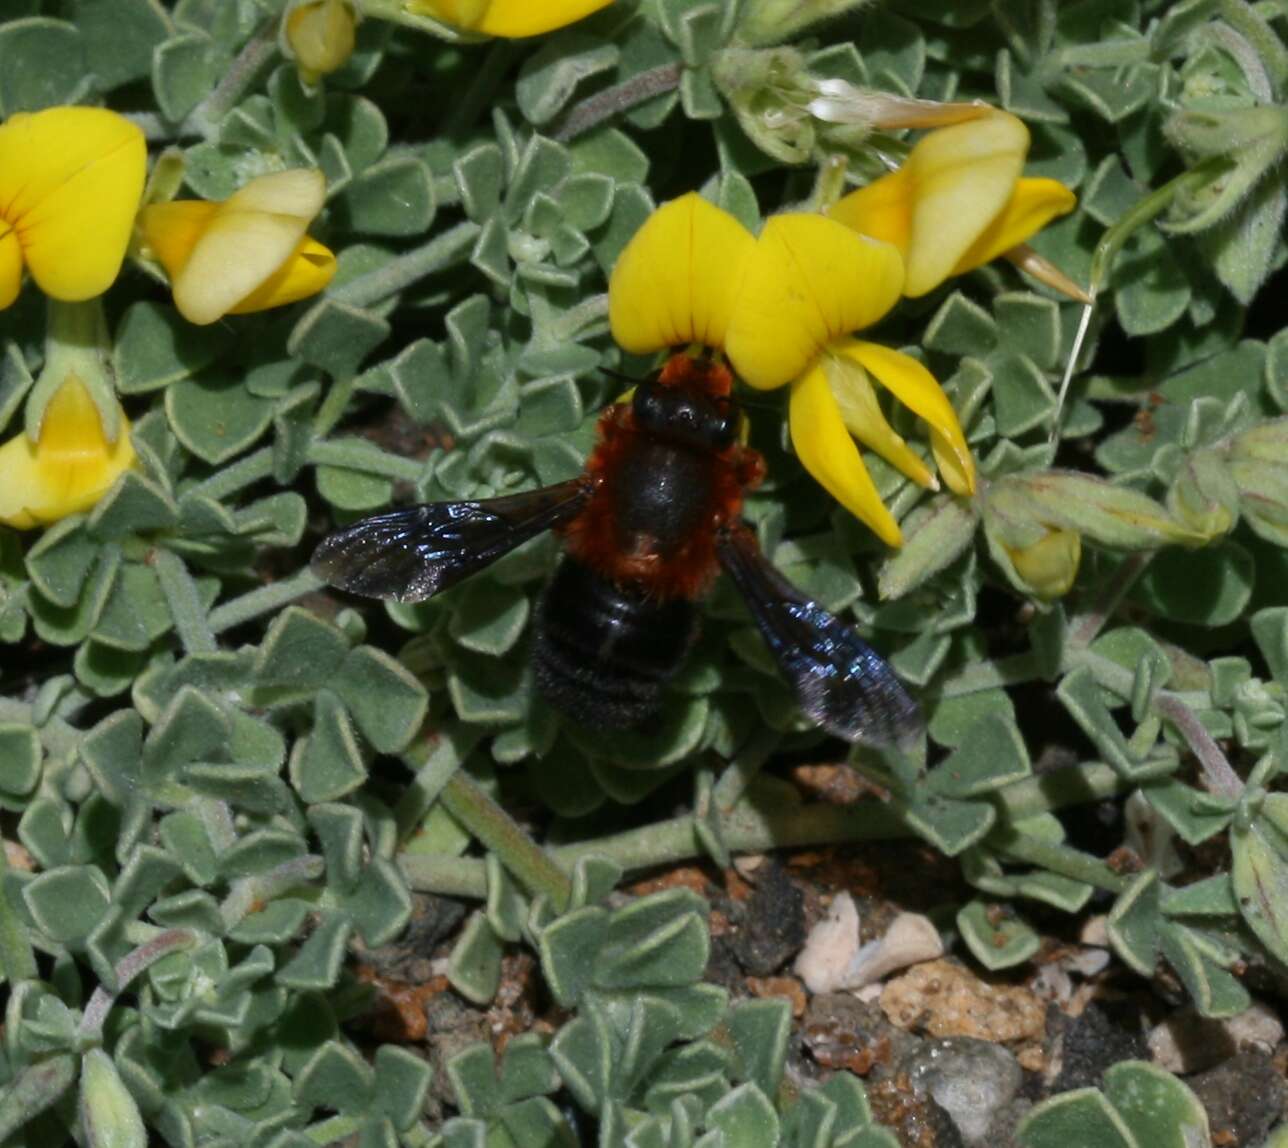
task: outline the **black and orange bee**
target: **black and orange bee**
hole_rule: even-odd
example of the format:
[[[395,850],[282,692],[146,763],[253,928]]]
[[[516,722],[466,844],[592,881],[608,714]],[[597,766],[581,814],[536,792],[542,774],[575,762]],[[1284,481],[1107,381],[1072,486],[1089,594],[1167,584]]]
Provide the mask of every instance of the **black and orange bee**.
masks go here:
[[[550,703],[585,726],[603,729],[637,728],[659,713],[665,684],[681,666],[699,631],[698,603],[722,569],[738,588],[805,714],[820,727],[849,741],[881,745],[906,742],[921,729],[920,710],[888,664],[846,624],[802,594],[766,559],[741,515],[744,495],[762,481],[762,456],[739,441],[741,414],[732,393],[732,375],[723,363],[677,351],[656,375],[638,383],[629,399],[608,408],[599,418],[598,440],[581,477],[546,488],[488,500],[424,504],[362,520],[325,538],[313,558],[313,569],[330,584],[358,594],[407,602],[423,601],[487,566],[523,542],[553,528],[563,539],[565,553],[537,609],[533,660],[537,684]]]

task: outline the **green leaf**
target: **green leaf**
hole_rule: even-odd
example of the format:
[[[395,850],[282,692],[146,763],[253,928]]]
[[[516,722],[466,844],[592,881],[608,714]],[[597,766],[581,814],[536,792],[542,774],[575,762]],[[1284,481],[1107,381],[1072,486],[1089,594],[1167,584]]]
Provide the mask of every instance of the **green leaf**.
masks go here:
[[[291,782],[303,801],[310,803],[333,801],[357,789],[366,780],[367,772],[365,761],[344,705],[333,692],[323,689],[316,695],[313,730],[307,738],[297,743],[290,764]]]
[[[152,86],[163,117],[176,123],[181,121],[215,85],[227,64],[226,56],[215,41],[203,33],[190,31],[167,40],[154,48],[152,56]]]
[[[56,943],[71,948],[80,948],[106,912],[110,901],[110,891],[101,871],[95,866],[73,866],[56,867],[37,875],[22,887],[23,899],[37,926]]]
[[[0,115],[6,118],[22,112],[31,112],[58,105],[77,103],[87,93],[85,51],[82,35],[76,25],[62,21],[32,16],[0,25]]]
[[[1193,1092],[1180,1080],[1164,1069],[1146,1061],[1119,1061],[1104,1072],[1105,1095],[1140,1144],[1165,1148],[1192,1148],[1210,1143],[1208,1119],[1205,1109]]]
[[[172,32],[168,16],[157,0],[75,0],[75,19],[83,40],[88,67],[102,90],[109,90],[149,76],[154,49]]]
[[[1231,834],[1232,868],[1235,895],[1244,920],[1271,953],[1281,961],[1288,962],[1288,795],[1272,794],[1265,798],[1262,814],[1251,819],[1246,828],[1235,827]]]
[[[238,379],[202,375],[179,380],[166,390],[165,409],[175,435],[186,448],[203,461],[215,465],[225,462],[253,445],[270,426],[273,415],[273,403],[248,392]]]
[[[734,1050],[733,1070],[736,1077],[754,1084],[766,1095],[776,1095],[783,1074],[791,1031],[791,1006],[785,999],[776,998],[741,1002],[731,1009],[727,1023]]]
[[[469,1000],[479,1004],[487,1004],[493,999],[500,983],[503,947],[486,916],[475,912],[467,923],[451,954],[447,975],[454,988]]]
[[[388,158],[366,169],[345,188],[342,199],[349,227],[356,233],[385,236],[408,236],[424,234],[434,219],[436,207],[431,173],[424,163],[412,157],[397,156]]]
[[[1083,1088],[1060,1094],[1036,1105],[1021,1121],[1015,1137],[1023,1148],[1139,1148],[1125,1121],[1096,1088]]]
[[[1041,943],[1039,935],[1022,920],[982,901],[974,900],[957,912],[956,922],[962,937],[973,955],[987,968],[992,971],[1013,967],[1026,961],[1036,953]]]
[[[707,1126],[720,1130],[725,1138],[725,1142],[747,1148],[773,1148],[778,1143],[779,1125],[776,1111],[763,1092],[753,1084],[744,1084],[726,1094],[707,1113]]]

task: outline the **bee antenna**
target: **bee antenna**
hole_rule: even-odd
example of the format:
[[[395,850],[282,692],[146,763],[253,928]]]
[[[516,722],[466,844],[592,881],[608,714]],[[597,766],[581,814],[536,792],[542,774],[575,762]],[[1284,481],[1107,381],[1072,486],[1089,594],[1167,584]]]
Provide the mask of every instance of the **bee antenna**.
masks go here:
[[[601,366],[599,369],[602,374],[609,378],[635,386],[644,380],[641,379],[624,372],[608,367]]]

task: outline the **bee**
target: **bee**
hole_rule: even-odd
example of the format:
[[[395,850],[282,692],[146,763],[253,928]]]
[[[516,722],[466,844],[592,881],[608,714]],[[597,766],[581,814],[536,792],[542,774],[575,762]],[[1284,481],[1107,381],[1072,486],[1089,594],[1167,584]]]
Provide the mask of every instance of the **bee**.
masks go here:
[[[538,687],[551,704],[585,727],[604,731],[648,725],[661,711],[665,686],[681,666],[699,633],[699,603],[721,571],[732,579],[803,712],[819,727],[847,741],[876,745],[907,744],[921,729],[920,709],[887,663],[846,624],[800,592],[766,558],[741,514],[745,495],[763,480],[763,458],[740,441],[741,415],[725,364],[679,352],[599,417],[595,446],[580,477],[548,487],[486,500],[430,503],[366,518],[323,539],[312,560],[313,571],[334,587],[361,595],[410,603],[426,600],[484,568],[517,546],[550,529],[562,537],[564,554],[536,610],[532,660]]]

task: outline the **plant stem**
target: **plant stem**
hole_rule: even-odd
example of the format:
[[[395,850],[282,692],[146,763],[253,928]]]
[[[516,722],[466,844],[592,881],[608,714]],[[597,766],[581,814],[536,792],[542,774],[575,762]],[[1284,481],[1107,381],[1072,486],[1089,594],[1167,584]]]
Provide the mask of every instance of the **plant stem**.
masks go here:
[[[607,120],[661,94],[675,90],[679,85],[683,72],[683,65],[677,62],[658,66],[639,73],[615,85],[595,93],[573,106],[565,116],[553,135],[557,141],[566,143],[587,132]]]
[[[158,578],[177,631],[186,653],[191,654],[215,652],[218,646],[195,582],[182,559],[168,550],[155,550],[152,555],[151,564]]]
[[[273,447],[264,447],[228,466],[219,470],[198,484],[192,491],[220,502],[232,494],[271,476],[273,460]]]
[[[79,1036],[84,1040],[96,1042],[101,1039],[103,1024],[117,998],[135,978],[158,960],[169,954],[193,946],[197,941],[197,934],[188,929],[178,928],[165,931],[129,953],[116,964],[114,969],[116,984],[114,990],[107,990],[101,985],[96,987],[87,1005],[79,1027]]]
[[[1010,821],[1017,821],[1059,808],[1098,801],[1129,791],[1135,786],[1106,764],[1098,762],[1084,762],[1076,765],[1050,771],[1007,785],[992,796],[1001,814]]]
[[[388,453],[363,440],[343,439],[336,441],[315,441],[308,449],[308,461],[315,465],[324,465],[347,469],[397,481],[416,482],[422,477],[425,467],[423,462]]]
[[[772,848],[866,840],[887,840],[911,835],[896,807],[869,802],[854,806],[814,805],[762,813],[744,801],[721,822],[725,841],[731,852],[762,852]],[[685,815],[661,823],[551,850],[546,858],[566,871],[583,857],[600,856],[617,862],[625,870],[637,870],[703,855],[704,850],[697,837],[693,815]],[[458,896],[485,897],[486,881],[483,862],[437,855],[403,853],[398,860],[411,886],[421,890],[451,892]]]
[[[1176,727],[1197,759],[1210,789],[1215,795],[1237,800],[1244,790],[1242,780],[1230,764],[1220,747],[1195,714],[1177,695],[1160,690],[1153,703],[1153,708]]]
[[[325,583],[306,567],[290,577],[277,582],[261,586],[227,602],[212,611],[209,616],[209,625],[213,633],[217,635],[253,619],[273,612],[323,587]]]
[[[34,979],[38,972],[34,953],[27,937],[26,931],[13,906],[9,904],[4,876],[8,869],[7,855],[0,845],[0,968],[8,979],[11,989],[21,981]]]
[[[1216,742],[1202,724],[1191,706],[1210,704],[1206,694],[1184,694],[1160,689],[1154,696],[1152,708],[1175,727],[1197,759],[1212,792],[1223,797],[1236,798],[1244,791],[1242,781]],[[1066,670],[1083,664],[1095,675],[1098,684],[1122,698],[1131,700],[1135,677],[1133,672],[1108,658],[1087,650],[1073,651]]]
[[[1106,623],[1113,615],[1131,588],[1143,573],[1154,556],[1154,550],[1129,555],[1113,572],[1100,591],[1096,601],[1088,611],[1073,620],[1067,640],[1072,647],[1088,647]]]
[[[458,770],[444,785],[441,795],[442,804],[454,818],[488,849],[497,854],[503,864],[530,892],[547,895],[558,912],[567,909],[571,896],[571,882],[565,871],[494,801],[469,777]]]
[[[400,798],[394,812],[398,842],[411,840],[407,848],[416,852],[414,834],[441,794],[443,788],[482,735],[477,729],[463,724],[456,724],[447,728],[434,731],[424,738],[419,745],[403,756],[408,764],[418,768],[415,776]]]
[[[349,281],[328,293],[331,298],[355,307],[369,307],[403,290],[428,275],[454,264],[473,243],[481,230],[478,224],[464,220],[423,246],[402,254],[381,267]]]
[[[263,68],[277,52],[277,24],[275,19],[269,19],[243,47],[219,83],[193,110],[185,119],[179,130],[180,135],[199,135],[207,139],[214,138],[223,119],[255,82]]]
[[[1129,885],[1129,879],[1115,872],[1103,861],[1065,845],[1017,832],[1012,827],[1004,825],[993,831],[986,840],[989,847],[1009,858],[1029,863],[1042,868],[1114,893],[1120,893]]]

